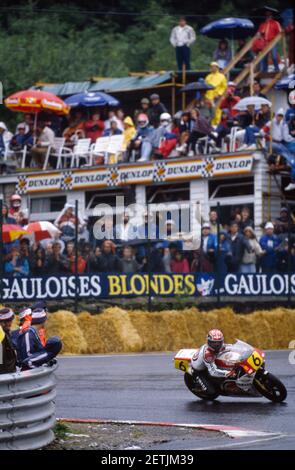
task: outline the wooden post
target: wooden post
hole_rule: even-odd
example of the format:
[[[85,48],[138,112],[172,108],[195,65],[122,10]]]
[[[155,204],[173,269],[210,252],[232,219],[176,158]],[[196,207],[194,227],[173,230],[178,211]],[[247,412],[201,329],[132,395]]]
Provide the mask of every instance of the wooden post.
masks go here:
[[[185,86],[186,84],[186,67],[184,63],[182,66],[182,86]],[[185,93],[182,93],[182,110],[184,111],[186,107],[186,97]]]
[[[171,100],[171,104],[172,116],[174,116],[176,112],[176,79],[175,74],[173,71],[172,80],[172,87]]]
[[[253,92],[254,76],[254,67],[252,62],[250,65],[250,96],[253,96]]]
[[[287,62],[288,58],[287,57],[287,52],[286,41],[286,37],[284,33],[282,36],[282,45],[284,61],[284,70],[287,70],[288,67]]]

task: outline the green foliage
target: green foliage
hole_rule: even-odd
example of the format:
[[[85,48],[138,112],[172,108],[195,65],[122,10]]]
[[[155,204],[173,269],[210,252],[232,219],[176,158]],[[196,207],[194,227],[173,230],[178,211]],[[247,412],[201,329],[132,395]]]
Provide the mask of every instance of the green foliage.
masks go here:
[[[71,433],[71,429],[68,425],[61,421],[58,421],[53,429],[55,436],[56,439],[64,439],[67,437],[67,433]]]
[[[257,6],[257,0],[235,0],[229,1],[209,0],[183,0],[180,6],[177,0],[113,0],[97,2],[95,7],[91,1],[78,1],[73,4],[62,1],[23,0],[11,2],[3,0],[0,6],[0,78],[3,83],[4,95],[27,88],[37,81],[52,82],[77,81],[88,79],[93,76],[124,76],[129,72],[151,70],[155,71],[175,69],[175,53],[169,42],[170,29],[175,25],[179,14],[192,13],[188,20],[197,30],[209,21],[227,15],[240,15],[247,16],[253,7]],[[196,69],[207,69],[217,42],[197,34],[197,40],[192,49],[192,66]],[[273,6],[279,7],[279,0],[269,0]],[[287,3],[281,0],[281,7]]]

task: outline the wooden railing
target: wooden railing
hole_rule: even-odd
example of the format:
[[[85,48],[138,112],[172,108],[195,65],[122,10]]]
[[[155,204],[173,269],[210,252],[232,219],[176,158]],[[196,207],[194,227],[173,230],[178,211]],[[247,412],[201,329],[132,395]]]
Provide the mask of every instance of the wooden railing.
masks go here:
[[[284,32],[281,32],[269,43],[266,46],[255,58],[251,63],[247,66],[235,77],[234,81],[237,85],[248,76],[252,73],[253,77],[255,77],[255,68],[273,48],[277,44],[282,40],[284,36]],[[246,52],[251,48],[253,41],[253,37],[245,46]],[[234,65],[228,64],[228,70],[224,73],[229,73],[233,66]],[[237,63],[243,56],[246,53],[244,52],[239,59],[231,62]],[[242,53],[244,50],[239,51]],[[236,55],[234,59],[237,57]]]

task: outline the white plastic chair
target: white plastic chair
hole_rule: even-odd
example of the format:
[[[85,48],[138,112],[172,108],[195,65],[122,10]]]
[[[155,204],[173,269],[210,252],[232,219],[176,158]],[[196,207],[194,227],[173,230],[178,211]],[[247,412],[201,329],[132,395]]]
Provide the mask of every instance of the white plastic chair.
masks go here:
[[[84,139],[80,139],[74,147],[73,151],[71,151],[71,168],[80,166],[80,159],[83,158],[86,160],[86,164],[88,167],[89,163],[89,159],[90,149],[91,140],[90,138],[86,138]]]
[[[110,143],[110,137],[100,137],[98,138],[97,138],[96,142],[91,145],[90,148],[89,165],[92,166],[93,164],[93,160],[94,156],[103,156],[105,159],[108,152],[108,148]]]
[[[110,137],[109,144],[107,150],[107,160],[108,160],[110,154],[111,155],[115,155],[116,162],[118,159],[118,157],[121,152],[123,152],[123,149],[124,135],[122,134],[119,135],[115,135]],[[108,161],[104,161],[107,165],[108,163]]]
[[[71,157],[71,153],[70,149],[66,148],[65,145],[65,138],[61,137],[55,137],[54,140],[54,145],[49,147],[47,151],[43,168],[43,170],[46,170],[48,165],[49,157],[56,157],[57,159],[56,169],[62,168],[63,167],[62,162],[62,158],[66,159],[70,157]]]

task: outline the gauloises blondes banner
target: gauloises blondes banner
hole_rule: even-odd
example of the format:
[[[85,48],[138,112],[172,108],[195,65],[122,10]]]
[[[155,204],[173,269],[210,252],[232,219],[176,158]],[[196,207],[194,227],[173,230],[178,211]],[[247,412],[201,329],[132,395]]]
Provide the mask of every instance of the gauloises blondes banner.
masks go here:
[[[150,275],[142,273],[130,274],[101,273],[97,274],[81,275],[77,277],[64,275],[43,277],[3,277],[1,284],[0,301],[23,301],[28,302],[38,300],[74,299],[77,293],[80,299],[94,298],[109,299],[124,297],[142,297],[150,294],[154,297],[191,296],[201,296],[205,297],[216,296],[219,290],[220,295],[227,296],[287,296],[290,288],[291,294],[295,294],[295,274],[228,274],[220,280],[213,274],[202,273],[180,274],[171,274],[155,273]]]

